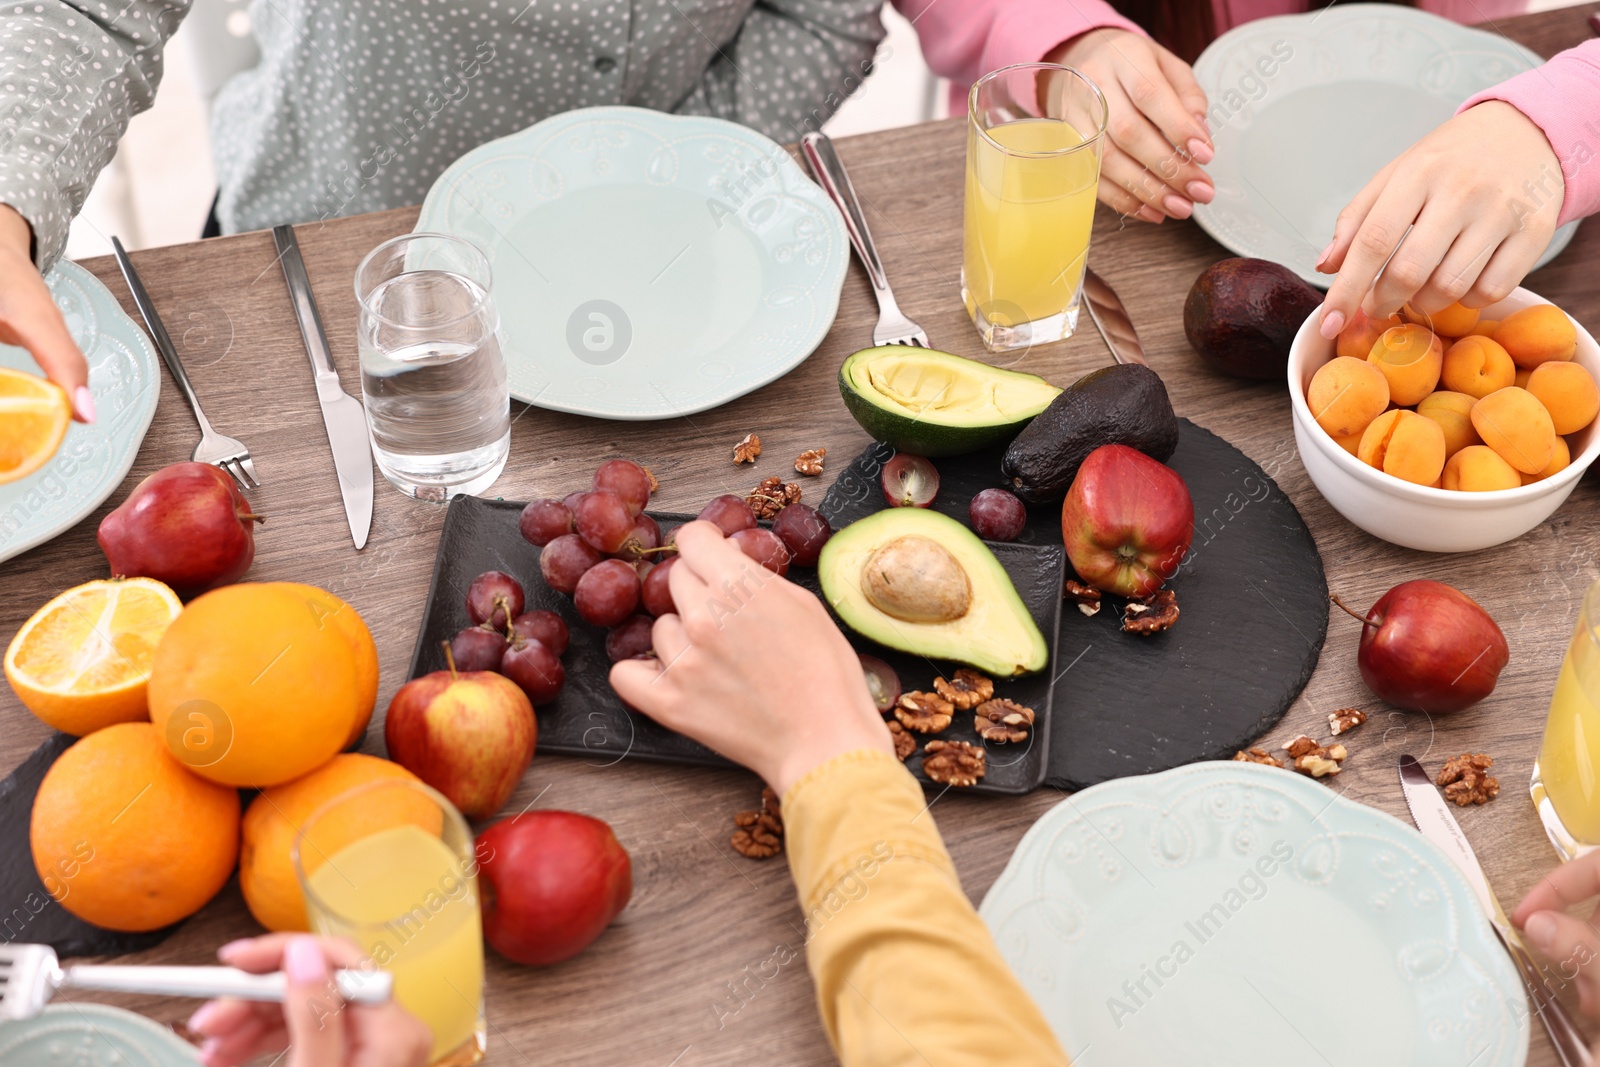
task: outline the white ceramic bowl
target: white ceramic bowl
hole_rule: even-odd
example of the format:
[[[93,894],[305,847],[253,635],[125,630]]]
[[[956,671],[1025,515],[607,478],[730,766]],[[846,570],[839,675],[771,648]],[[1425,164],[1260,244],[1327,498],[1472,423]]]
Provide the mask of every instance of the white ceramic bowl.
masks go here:
[[[1573,454],[1570,466],[1548,479],[1518,488],[1485,492],[1451,491],[1408,483],[1361,462],[1334,441],[1314,422],[1304,395],[1314,372],[1335,356],[1335,342],[1320,337],[1321,309],[1303,323],[1291,345],[1287,373],[1297,450],[1312,481],[1331,505],[1352,523],[1375,536],[1404,547],[1433,552],[1460,552],[1484,549],[1514,539],[1542,523],[1565,501],[1587,468],[1600,454],[1600,430],[1595,423],[1569,438]],[[1600,344],[1574,319],[1577,333],[1576,361],[1600,380]],[[1505,299],[1482,310],[1485,318],[1498,319],[1524,307],[1549,302],[1521,287]]]

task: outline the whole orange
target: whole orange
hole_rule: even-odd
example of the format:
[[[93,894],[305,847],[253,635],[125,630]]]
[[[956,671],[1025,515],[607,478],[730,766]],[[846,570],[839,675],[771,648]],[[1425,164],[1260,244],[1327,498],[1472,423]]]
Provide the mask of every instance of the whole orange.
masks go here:
[[[240,857],[240,886],[249,910],[261,925],[272,931],[303,931],[309,928],[304,902],[290,853],[297,835],[309,817],[328,801],[365,783],[388,778],[418,779],[408,770],[388,760],[358,753],[337,755],[326,764],[297,780],[262,791],[250,805],[243,818]]]
[[[350,643],[361,685],[361,694],[358,700],[356,720],[344,747],[355,745],[364,735],[376,702],[379,683],[379,667],[377,650],[369,629],[353,607],[334,594],[314,586],[297,583],[271,583],[296,592],[308,599],[325,624],[340,629]]]
[[[243,583],[219,588],[194,599],[168,628],[156,649],[147,691],[151,720],[173,755],[196,773],[217,782],[234,786],[264,788],[296,779],[326,762],[344,747],[365,711],[366,685],[364,670],[343,627],[329,624],[325,602],[288,583]]]
[[[150,722],[110,725],[79,740],[59,756],[40,784],[31,815],[30,840],[34,865],[46,889],[66,910],[90,923],[113,930],[136,932],[155,930],[195,913],[223,887],[234,867],[239,842],[240,806],[238,791],[198,778],[173,758]]]

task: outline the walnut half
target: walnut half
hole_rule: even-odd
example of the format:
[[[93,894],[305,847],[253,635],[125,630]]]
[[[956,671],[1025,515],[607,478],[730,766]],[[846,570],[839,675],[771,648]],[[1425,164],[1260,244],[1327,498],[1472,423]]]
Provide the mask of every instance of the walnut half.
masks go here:
[[[783,826],[779,799],[770,787],[763,787],[761,810],[737,813],[734,818],[736,829],[730,840],[730,845],[740,854],[753,859],[768,859],[782,851],[783,843]]]
[[[1443,791],[1445,797],[1459,806],[1481,805],[1498,796],[1500,791],[1500,783],[1496,777],[1490,776],[1487,772],[1494,762],[1492,757],[1479,753],[1475,754],[1462,754],[1447,761],[1436,778],[1436,783]]]
[[[1068,577],[1064,582],[1063,595],[1066,600],[1075,604],[1080,612],[1087,616],[1095,616],[1102,608],[1102,595],[1100,590]]]
[[[752,432],[746,435],[733,447],[733,460],[735,464],[755,463],[762,451],[762,443],[758,435]]]
[[[922,768],[925,774],[933,781],[955,787],[970,787],[985,776],[986,754],[983,749],[964,741],[933,740],[926,745]]]
[[[758,519],[771,519],[787,505],[799,502],[803,492],[797,483],[786,483],[777,477],[770,477],[765,479],[750,493],[746,497],[746,501]]]
[[[1330,733],[1336,736],[1354,729],[1364,723],[1368,717],[1366,713],[1354,708],[1347,708],[1330,713],[1328,719]]]
[[[892,741],[896,758],[903,763],[915,752],[917,744],[915,737],[905,729],[899,721],[890,720],[887,725]]]
[[[794,469],[799,473],[806,476],[818,476],[822,474],[826,452],[825,447],[803,451],[796,459],[794,463]]]
[[[895,716],[907,729],[926,734],[939,732],[949,726],[952,720],[954,708],[951,703],[934,693],[914,691],[902,695],[893,710]]]
[[[994,691],[993,680],[977,672],[964,667],[955,671],[949,681],[942,677],[935,678],[934,687],[935,691],[958,710],[969,710],[992,698]]]
[[[1180,614],[1175,591],[1168,589],[1162,589],[1143,601],[1131,601],[1125,607],[1121,629],[1125,632],[1148,636],[1170,629],[1176,622]]]
[[[1259,747],[1253,747],[1247,750],[1238,751],[1231,759],[1234,761],[1255,763],[1280,768],[1284,767],[1283,762],[1266,750]]]
[[[1027,739],[1035,718],[1034,710],[1006,699],[992,699],[978,705],[975,715],[975,730],[984,740],[994,742],[1020,742]]]

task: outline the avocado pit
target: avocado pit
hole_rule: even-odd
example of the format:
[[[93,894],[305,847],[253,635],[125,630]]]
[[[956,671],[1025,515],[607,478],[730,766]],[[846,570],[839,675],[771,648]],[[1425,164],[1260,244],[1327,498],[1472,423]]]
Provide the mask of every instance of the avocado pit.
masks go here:
[[[862,567],[862,587],[866,599],[881,612],[902,621],[916,623],[946,623],[963,617],[971,607],[972,589],[968,574],[957,558],[937,541],[918,535],[905,535],[885,543],[872,552]]]

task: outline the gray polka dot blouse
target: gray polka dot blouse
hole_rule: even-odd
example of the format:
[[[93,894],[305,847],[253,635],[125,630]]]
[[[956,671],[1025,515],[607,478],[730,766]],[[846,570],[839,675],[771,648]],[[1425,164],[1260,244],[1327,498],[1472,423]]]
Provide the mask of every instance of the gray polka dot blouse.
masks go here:
[[[626,104],[733,119],[785,142],[818,125],[867,72],[883,31],[878,13],[882,0],[254,0],[249,13],[263,53],[259,65],[228,82],[214,103],[212,126],[222,228],[232,232],[419,203],[438,174],[467,150],[565,110],[603,104]],[[187,11],[189,0],[36,0],[0,4],[0,198],[32,223],[41,270],[61,255],[70,221],[114,149],[130,115],[149,107],[162,73],[162,49]]]

